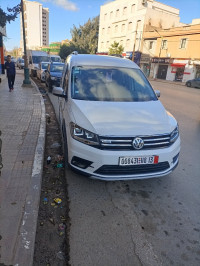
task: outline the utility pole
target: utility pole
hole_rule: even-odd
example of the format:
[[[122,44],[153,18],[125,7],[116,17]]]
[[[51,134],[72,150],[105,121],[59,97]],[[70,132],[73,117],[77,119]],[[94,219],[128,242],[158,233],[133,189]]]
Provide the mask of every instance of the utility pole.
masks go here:
[[[154,31],[156,31],[159,35],[161,37],[161,41],[159,53],[158,61],[158,65],[156,74],[156,78],[157,78],[159,66],[159,64],[161,53],[162,46],[163,36],[161,36],[159,32],[158,33],[157,29],[154,29]]]
[[[27,57],[26,42],[25,29],[24,14],[24,9],[23,0],[21,0],[21,8],[22,22],[23,34],[24,50],[24,76],[23,85],[26,85],[24,86],[31,84],[31,82],[29,78],[28,60]]]
[[[136,44],[137,33],[138,25],[138,20],[137,22],[135,34],[134,44],[133,48],[132,57],[132,61],[134,62],[135,48]]]

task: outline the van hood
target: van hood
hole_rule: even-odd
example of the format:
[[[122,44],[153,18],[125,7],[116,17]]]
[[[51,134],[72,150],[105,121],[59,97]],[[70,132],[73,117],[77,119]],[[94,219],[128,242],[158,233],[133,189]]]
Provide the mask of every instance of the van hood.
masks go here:
[[[78,125],[90,131],[99,135],[114,135],[119,136],[142,135],[150,135],[170,133],[175,128],[177,123],[174,117],[169,113],[165,110],[163,106],[159,100],[155,101],[145,102],[112,102],[92,101],[72,100],[70,105],[73,118],[74,122]]]

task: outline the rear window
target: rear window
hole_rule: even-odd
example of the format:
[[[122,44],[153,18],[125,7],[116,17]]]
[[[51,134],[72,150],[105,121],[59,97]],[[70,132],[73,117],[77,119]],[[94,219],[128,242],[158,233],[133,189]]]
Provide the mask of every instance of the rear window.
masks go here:
[[[72,68],[71,83],[71,90],[72,98],[77,100],[98,101],[136,102],[153,101],[158,100],[151,86],[141,70],[137,69],[123,68],[116,68],[102,67],[104,68],[96,67],[81,66]]]
[[[64,64],[60,65],[58,64],[54,65],[55,64],[51,65],[50,70],[52,72],[62,72],[63,70]]]

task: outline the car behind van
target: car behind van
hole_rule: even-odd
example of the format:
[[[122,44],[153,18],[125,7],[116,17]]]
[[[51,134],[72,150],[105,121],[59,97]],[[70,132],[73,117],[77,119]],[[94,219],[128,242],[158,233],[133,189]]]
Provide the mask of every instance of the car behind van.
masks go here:
[[[172,172],[178,164],[180,149],[180,141],[178,124],[173,115],[166,111],[159,99],[159,91],[155,92],[146,78],[138,66],[130,60],[108,56],[74,54],[69,56],[66,60],[62,76],[61,87],[53,87],[53,94],[59,97],[59,116],[63,135],[66,160],[66,164],[83,174],[95,179],[108,180],[125,180],[151,178],[164,176]]]

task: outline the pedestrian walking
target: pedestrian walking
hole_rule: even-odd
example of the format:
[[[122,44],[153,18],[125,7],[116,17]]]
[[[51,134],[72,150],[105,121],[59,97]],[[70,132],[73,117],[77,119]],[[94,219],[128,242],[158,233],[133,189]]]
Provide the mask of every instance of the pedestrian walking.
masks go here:
[[[14,62],[11,61],[11,57],[9,54],[7,57],[7,62],[5,64],[5,68],[7,71],[7,75],[8,81],[9,91],[12,91],[14,88],[15,77],[16,73],[15,66]]]

